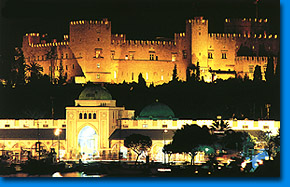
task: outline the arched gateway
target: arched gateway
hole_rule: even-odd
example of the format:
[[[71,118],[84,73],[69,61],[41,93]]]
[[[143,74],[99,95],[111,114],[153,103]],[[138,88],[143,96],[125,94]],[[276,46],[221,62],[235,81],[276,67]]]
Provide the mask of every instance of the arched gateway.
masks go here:
[[[97,157],[103,155],[108,155],[111,149],[110,145],[109,140],[110,135],[115,131],[115,129],[119,128],[118,119],[120,119],[124,116],[128,117],[134,116],[134,111],[128,111],[123,107],[116,107],[116,101],[112,100],[112,96],[104,87],[96,85],[87,85],[87,87],[83,90],[79,96],[78,100],[75,100],[75,107],[66,107],[67,123],[66,134],[67,146],[67,150],[68,158],[76,159],[81,158],[84,152],[86,158],[93,157]]]

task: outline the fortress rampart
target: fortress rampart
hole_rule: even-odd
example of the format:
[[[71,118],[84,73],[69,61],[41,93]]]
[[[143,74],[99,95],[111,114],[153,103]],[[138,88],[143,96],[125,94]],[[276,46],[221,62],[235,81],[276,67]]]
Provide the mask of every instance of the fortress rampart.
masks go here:
[[[44,37],[38,33],[32,33],[26,34],[23,38],[23,50],[26,62],[37,61],[44,69],[44,74],[51,75],[52,78],[57,78],[60,63],[63,63],[64,71],[68,76],[68,80],[72,80],[76,77],[84,82],[128,82],[137,81],[138,73],[142,73],[143,76],[149,83],[160,84],[170,81],[174,65],[178,66],[177,67],[180,80],[186,80],[186,69],[192,64],[196,66],[198,62],[201,69],[201,76],[207,81],[212,81],[212,76],[208,70],[215,70],[227,72],[234,72],[241,74],[249,73],[249,65],[261,64],[267,64],[267,58],[263,58],[269,55],[278,56],[280,51],[279,46],[280,39],[278,34],[268,34],[268,19],[225,19],[225,33],[208,33],[208,21],[202,17],[197,17],[193,19],[186,20],[186,32],[174,33],[174,39],[170,40],[128,40],[125,34],[111,34],[111,22],[107,19],[99,20],[85,20],[71,21],[69,35],[64,35],[64,39],[61,41],[54,40],[51,42],[46,41]],[[55,50],[55,56],[54,61],[46,57],[51,50]],[[248,60],[241,56],[254,56]],[[264,29],[266,32],[260,32],[259,29]],[[249,52],[251,53],[244,53],[245,49]],[[256,28],[257,32],[253,32]],[[161,68],[164,72],[160,72]]]

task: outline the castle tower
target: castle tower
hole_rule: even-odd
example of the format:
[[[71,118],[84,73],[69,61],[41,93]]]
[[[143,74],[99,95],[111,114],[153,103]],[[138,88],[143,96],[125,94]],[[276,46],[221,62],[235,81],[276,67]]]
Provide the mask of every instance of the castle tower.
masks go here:
[[[191,55],[191,60],[190,58],[191,64],[197,65],[198,61],[199,63],[200,69],[203,70],[208,68],[207,60],[207,56],[208,36],[208,20],[206,20],[202,17],[195,17],[195,18],[186,22],[186,33],[188,44],[187,42],[188,50],[189,50]]]
[[[70,26],[70,46],[72,50],[73,54],[82,68],[85,77],[85,81],[98,82],[111,82],[114,73],[114,68],[112,65],[110,57],[111,33],[111,22],[106,19],[99,21],[71,21]]]

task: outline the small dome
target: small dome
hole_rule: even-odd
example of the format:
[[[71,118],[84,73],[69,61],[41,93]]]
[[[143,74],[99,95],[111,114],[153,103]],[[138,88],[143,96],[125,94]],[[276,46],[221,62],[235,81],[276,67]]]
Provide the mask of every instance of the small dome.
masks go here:
[[[174,113],[169,106],[168,106],[164,104],[159,102],[156,102],[147,106],[140,112],[139,119],[155,119],[171,119],[175,117]]]
[[[81,94],[79,96],[79,100],[112,100],[112,96],[111,95],[107,89],[101,86],[95,85],[87,87],[81,92]]]

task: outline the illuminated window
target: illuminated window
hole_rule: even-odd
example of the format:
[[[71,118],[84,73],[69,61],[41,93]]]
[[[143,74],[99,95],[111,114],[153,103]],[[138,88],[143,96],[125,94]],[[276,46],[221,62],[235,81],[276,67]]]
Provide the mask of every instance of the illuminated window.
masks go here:
[[[208,59],[213,59],[212,52],[208,52]]]
[[[91,112],[90,114],[89,112],[88,119],[92,119],[92,117]]]
[[[79,113],[79,119],[83,119],[83,117],[82,113]]]
[[[100,48],[96,48],[95,51],[95,58],[101,58],[102,53],[102,49]]]
[[[116,72],[116,71],[114,71],[114,79],[116,79],[116,75],[117,77]]]
[[[173,53],[172,56],[172,60],[173,62],[177,60],[176,59],[177,54]]]
[[[130,54],[130,60],[134,60],[134,54]]]
[[[269,126],[263,126],[263,129],[269,129]]]
[[[93,114],[93,119],[96,119],[96,113]]]
[[[226,53],[222,53],[222,59],[227,59]]]
[[[184,50],[182,51],[183,55],[183,59],[187,59],[187,54],[186,50]]]
[[[97,74],[97,79],[100,79],[100,74]]]
[[[161,77],[161,80],[163,80],[163,74]]]
[[[125,55],[125,60],[128,60],[128,55]]]
[[[147,124],[143,124],[143,128],[148,128],[148,125]]]
[[[249,65],[249,73],[253,73],[254,71],[254,65]]]
[[[154,54],[150,54],[150,60],[154,60]]]
[[[114,59],[115,53],[115,51],[111,51],[111,59]]]
[[[84,119],[87,119],[87,113],[84,113]]]
[[[97,63],[97,68],[100,68],[100,63]]]
[[[146,71],[146,80],[148,80],[149,76],[148,78],[148,73]]]

